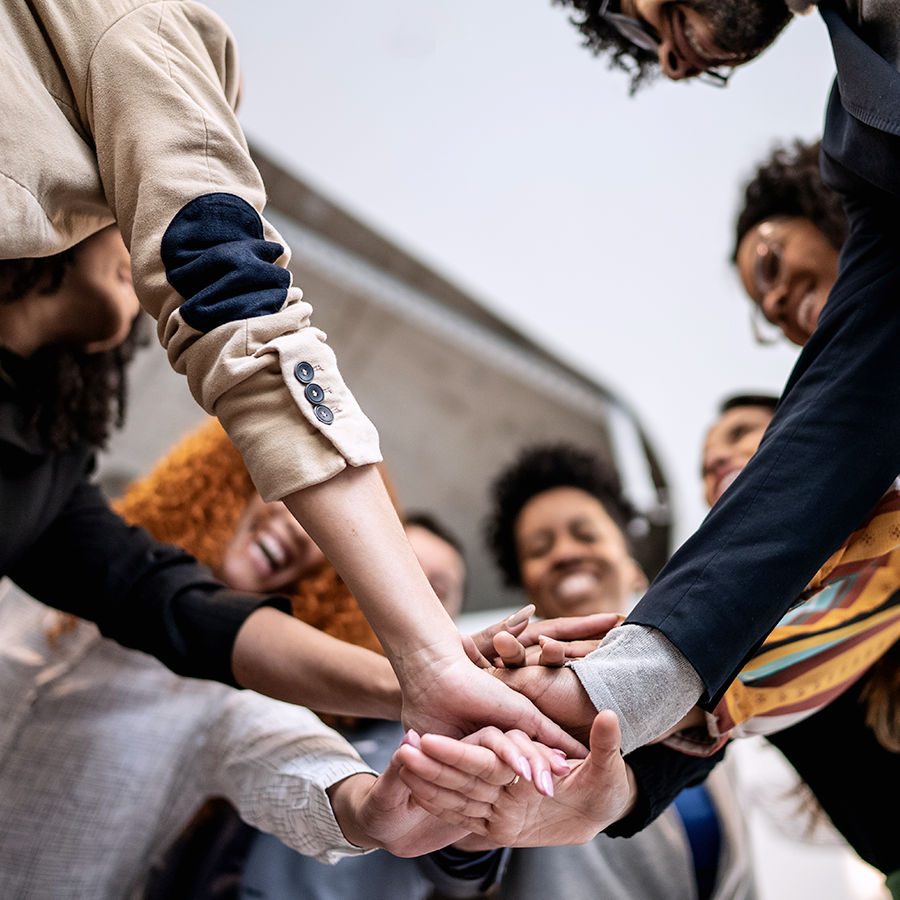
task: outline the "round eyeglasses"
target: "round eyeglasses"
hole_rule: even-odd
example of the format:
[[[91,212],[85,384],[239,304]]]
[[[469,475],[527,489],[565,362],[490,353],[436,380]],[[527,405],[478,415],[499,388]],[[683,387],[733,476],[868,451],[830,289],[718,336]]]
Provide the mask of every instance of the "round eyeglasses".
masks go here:
[[[651,27],[645,22],[617,12],[610,12],[609,7],[611,0],[604,0],[597,14],[610,24],[620,35],[640,49],[654,54],[658,54],[661,42]],[[733,70],[725,67],[714,67],[700,72],[696,77],[701,82],[722,88],[726,86],[731,76]]]

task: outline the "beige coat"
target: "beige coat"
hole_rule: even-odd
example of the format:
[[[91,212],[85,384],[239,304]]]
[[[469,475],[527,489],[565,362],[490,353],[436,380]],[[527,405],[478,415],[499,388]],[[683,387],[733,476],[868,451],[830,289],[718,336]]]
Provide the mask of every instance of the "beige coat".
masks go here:
[[[261,213],[266,194],[234,114],[239,79],[236,50],[230,31],[215,14],[198,3],[167,0],[5,0],[0,9],[0,202],[4,211],[0,228],[0,258],[47,256],[65,249],[116,221],[131,252],[135,285],[142,305],[158,320],[158,334],[174,368],[187,376],[194,397],[207,412],[218,416],[245,458],[259,491],[270,500],[330,478],[347,466],[379,461],[378,435],[343,382],[324,334],[310,326],[311,308],[298,287],[288,287],[280,311],[244,318],[239,307],[228,320],[205,333],[187,324],[180,308],[185,299],[169,284],[161,253],[161,238],[181,209],[198,196],[231,194]],[[298,362],[309,362],[325,395],[318,405],[308,400],[294,370]],[[264,238],[285,248],[274,264],[286,268],[290,250],[271,225],[261,219]],[[317,419],[316,406],[325,406],[334,416],[330,423]]]

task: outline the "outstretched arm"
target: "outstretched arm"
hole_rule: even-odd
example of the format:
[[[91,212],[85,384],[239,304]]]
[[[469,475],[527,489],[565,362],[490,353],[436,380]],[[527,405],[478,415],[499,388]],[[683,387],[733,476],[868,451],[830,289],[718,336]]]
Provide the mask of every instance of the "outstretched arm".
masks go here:
[[[466,656],[459,633],[434,594],[409,545],[377,470],[372,466],[346,469],[330,480],[291,495],[284,501],[344,578],[379,637],[402,687],[404,724],[419,730],[462,736],[484,725],[495,725],[503,729],[517,728],[545,744],[559,747],[571,755],[579,753],[578,744],[528,700],[476,667]]]

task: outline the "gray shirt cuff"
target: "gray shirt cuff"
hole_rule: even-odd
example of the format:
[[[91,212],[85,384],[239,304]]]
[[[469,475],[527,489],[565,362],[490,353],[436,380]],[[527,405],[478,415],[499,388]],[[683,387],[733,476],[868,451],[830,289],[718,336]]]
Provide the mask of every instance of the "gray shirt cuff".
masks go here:
[[[583,659],[569,662],[598,712],[609,708],[618,716],[622,737],[622,752],[626,754],[658,738],[681,720],[686,713],[696,704],[704,689],[702,681],[688,661],[660,631],[644,626],[626,624],[612,630],[603,641],[598,649]]]

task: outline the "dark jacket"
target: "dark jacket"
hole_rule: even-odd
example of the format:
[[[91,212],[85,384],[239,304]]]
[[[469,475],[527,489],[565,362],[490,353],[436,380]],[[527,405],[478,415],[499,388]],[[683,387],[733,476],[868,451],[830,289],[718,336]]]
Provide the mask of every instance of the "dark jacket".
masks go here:
[[[128,525],[110,509],[97,487],[88,480],[94,465],[92,448],[82,443],[64,452],[49,452],[25,419],[11,378],[0,379],[0,571],[41,602],[96,622],[103,634],[128,647],[150,653],[178,674],[235,684],[231,669],[231,654],[236,634],[251,612],[267,604],[291,612],[287,598],[267,598],[228,590],[214,580],[208,570],[178,548],[156,542],[146,531]]]
[[[819,0],[838,66],[824,130],[822,166],[826,182],[843,195],[851,229],[840,258],[838,277],[816,331],[801,353],[761,447],[737,482],[716,505],[695,536],[672,559],[630,617],[632,621],[661,629],[691,662],[706,685],[705,703],[711,707],[822,563],[859,524],[900,471],[900,221],[900,72],[868,44],[879,39],[874,31],[863,33],[840,0]],[[810,785],[832,820],[862,858],[888,874],[900,867],[900,846],[893,817],[898,801],[900,756],[881,748],[865,725],[857,699],[859,686],[815,715],[771,738]],[[611,829],[627,835],[654,817],[685,784],[708,772],[709,760],[674,760],[666,747],[644,748],[629,757],[643,794],[633,815]]]

